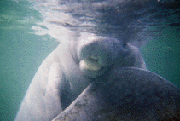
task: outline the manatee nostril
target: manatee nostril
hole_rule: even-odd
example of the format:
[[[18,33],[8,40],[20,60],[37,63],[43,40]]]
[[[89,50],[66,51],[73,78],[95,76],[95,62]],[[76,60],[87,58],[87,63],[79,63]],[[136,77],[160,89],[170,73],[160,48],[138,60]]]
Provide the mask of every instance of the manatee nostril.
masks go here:
[[[96,57],[92,55],[89,57],[89,60],[93,60],[91,61],[99,63],[99,59]]]
[[[96,52],[96,48],[94,44],[95,43],[87,43],[85,44],[79,45],[78,50],[78,56],[79,60],[83,60],[89,58],[96,59],[96,57],[92,56],[92,52],[93,54],[95,50]],[[90,57],[91,56],[93,57]]]
[[[90,58],[94,60],[98,60],[98,57],[96,57],[93,55],[91,55]]]

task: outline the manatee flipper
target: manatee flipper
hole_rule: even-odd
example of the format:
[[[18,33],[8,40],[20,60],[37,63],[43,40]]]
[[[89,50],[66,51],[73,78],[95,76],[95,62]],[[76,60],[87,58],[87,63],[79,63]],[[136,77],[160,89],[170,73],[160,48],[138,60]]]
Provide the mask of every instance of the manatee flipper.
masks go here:
[[[43,62],[40,67],[39,67],[37,72],[32,80],[32,81],[26,92],[26,94],[22,102],[21,103],[20,108],[16,116],[15,121],[36,121],[34,120],[42,121],[49,120],[53,118],[54,118],[58,111],[59,114],[61,109],[58,101],[59,99],[59,95],[58,97],[54,96],[57,95],[59,92],[60,88],[57,85],[54,89],[54,83],[58,84],[60,83],[58,78],[60,78],[61,74],[60,72],[61,70],[59,68],[60,63],[57,55],[59,54],[57,50],[58,48],[50,54]],[[52,104],[56,106],[56,109],[52,110],[50,114],[48,113],[51,108],[53,108],[49,106],[52,105]],[[54,95],[53,94],[51,98],[49,95],[53,93],[51,92],[55,92]],[[57,75],[57,73],[60,74],[60,75]],[[57,86],[59,89],[56,89]],[[56,76],[57,78],[58,80],[56,80]],[[55,81],[50,81],[53,80]],[[52,103],[51,101],[52,99]]]
[[[60,96],[61,86],[62,86],[64,82],[63,81],[63,77],[62,73],[63,74],[61,70],[61,65],[58,63],[53,63],[50,68],[49,76],[46,90],[44,98],[45,104],[46,117],[48,117],[45,119],[50,119],[50,117],[55,117],[58,113],[62,112],[61,105],[61,100]]]
[[[126,68],[120,68],[114,69],[107,75],[100,78],[103,80],[97,80],[97,82],[90,85],[84,91],[66,110],[62,112],[55,118],[51,121],[61,121],[65,120],[82,121],[89,120],[87,121],[92,121],[96,120],[101,121],[123,120],[127,121],[131,120],[136,121],[146,121],[144,120],[160,121],[169,120],[167,121],[180,120],[180,90],[173,84],[154,73],[142,69],[134,68],[130,68],[124,67]]]

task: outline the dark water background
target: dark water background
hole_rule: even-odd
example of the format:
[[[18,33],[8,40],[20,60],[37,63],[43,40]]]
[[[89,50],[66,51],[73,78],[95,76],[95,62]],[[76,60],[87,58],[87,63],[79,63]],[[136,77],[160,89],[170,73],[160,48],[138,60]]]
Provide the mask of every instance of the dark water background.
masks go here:
[[[31,26],[36,26],[37,22],[42,21],[42,17],[40,13],[36,10],[32,8],[32,4],[26,1],[1,0],[0,3],[0,66],[0,121],[13,121],[14,118],[19,108],[19,106],[31,81],[39,66],[46,57],[55,49],[58,44],[53,38],[48,35],[42,35],[40,36],[35,34]],[[146,45],[142,47],[141,51],[146,62],[148,69],[158,74],[177,85],[180,89],[180,29],[177,29],[177,27],[167,27],[157,32],[157,36],[150,39]]]

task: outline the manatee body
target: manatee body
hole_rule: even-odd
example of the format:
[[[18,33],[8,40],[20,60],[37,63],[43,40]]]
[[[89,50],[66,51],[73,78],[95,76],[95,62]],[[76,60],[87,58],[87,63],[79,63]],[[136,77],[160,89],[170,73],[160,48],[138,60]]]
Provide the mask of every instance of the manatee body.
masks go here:
[[[98,79],[84,90],[73,103],[62,112],[54,119],[51,121],[176,121],[180,120],[180,90],[173,84],[154,73],[144,70],[136,68],[123,68],[116,68],[106,75]]]
[[[42,121],[47,120],[51,120],[61,112],[68,106],[70,105],[72,101],[76,99],[79,94],[89,85],[92,80],[102,75],[106,72],[109,72],[113,66],[118,67],[129,67],[133,66],[146,69],[146,66],[143,59],[141,54],[138,49],[134,46],[128,43],[124,46],[121,41],[113,38],[97,36],[93,34],[88,35],[87,33],[83,33],[78,39],[77,43],[62,43],[45,59],[35,75],[30,85],[22,102],[21,101],[20,109],[16,117],[15,121],[27,120],[25,121],[35,120]]]
[[[150,34],[143,35],[144,30],[146,30],[148,26],[159,25],[159,21],[161,21],[161,16],[164,21],[164,17],[161,11],[165,10],[162,5],[166,5],[166,2],[159,2],[156,0],[144,0],[146,1],[139,0],[135,1],[115,0],[81,0],[77,2],[77,0],[63,0],[55,1],[47,0],[38,2],[56,2],[56,4],[42,4],[45,5],[50,5],[52,9],[60,10],[66,18],[63,18],[58,21],[53,19],[47,21],[50,23],[57,23],[58,27],[54,29],[61,28],[60,34],[57,34],[59,38],[63,37],[67,38],[45,59],[39,68],[32,81],[20,106],[19,111],[16,116],[15,121],[36,121],[34,120],[43,121],[50,120],[57,116],[61,112],[70,105],[72,101],[76,99],[88,85],[96,80],[100,80],[102,76],[105,80],[109,80],[104,77],[108,72],[109,74],[114,67],[120,68],[121,67],[134,67],[146,69],[146,65],[139,50],[138,46],[142,44],[145,39]],[[49,33],[51,34],[56,31],[50,31],[54,28],[47,26]],[[134,41],[138,42],[137,46],[134,46]],[[68,18],[72,18],[72,20],[68,20]],[[59,36],[63,34],[63,36]]]

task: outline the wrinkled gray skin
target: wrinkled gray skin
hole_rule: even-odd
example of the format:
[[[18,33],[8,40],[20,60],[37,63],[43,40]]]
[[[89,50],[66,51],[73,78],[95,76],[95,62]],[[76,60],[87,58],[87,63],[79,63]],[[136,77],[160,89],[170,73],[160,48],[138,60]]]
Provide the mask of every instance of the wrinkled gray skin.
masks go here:
[[[180,121],[180,90],[173,84],[154,73],[136,68],[130,68],[124,67],[122,68],[113,68],[111,72],[96,80],[97,82],[93,83],[84,90],[73,103],[54,119],[53,121]]]
[[[63,43],[58,46],[42,63],[32,81],[20,106],[20,109],[17,115],[15,120],[18,121],[24,120],[27,121],[36,120],[41,121],[53,119],[56,116],[70,104],[86,87],[90,84],[91,78],[95,78],[101,76],[103,73],[108,71],[113,66],[119,67],[128,66],[130,67],[133,66],[146,69],[146,66],[142,57],[138,49],[130,44],[122,45],[121,41],[113,38],[103,37],[96,36],[92,34],[83,33],[78,39],[79,39],[77,43]],[[86,67],[86,63],[80,65],[81,61],[90,63],[101,67],[100,69],[96,67],[93,69],[98,69],[100,70],[92,70],[88,68],[93,66]]]
[[[136,67],[146,69],[146,66],[139,50],[130,43],[135,40],[139,40],[139,46],[146,35],[142,36],[141,32],[145,30],[147,26],[158,25],[162,16],[161,6],[152,6],[157,3],[157,0],[138,0],[134,1],[120,0],[100,0],[99,4],[97,0],[79,0],[79,3],[74,0],[59,0],[59,5],[62,5],[62,11],[74,16],[78,20],[77,24],[66,21],[61,26],[67,25],[75,36],[77,30],[77,37],[73,37],[73,35],[69,35],[72,40],[68,40],[64,43],[61,43],[42,63],[32,81],[20,106],[19,112],[16,116],[15,121],[47,121],[52,119],[62,112],[65,108],[69,106],[74,99],[92,82],[97,78],[104,76],[107,72],[111,72],[112,67]],[[97,26],[88,27],[82,27],[83,23],[81,21],[89,22],[90,19]],[[84,4],[80,4],[81,1]]]

